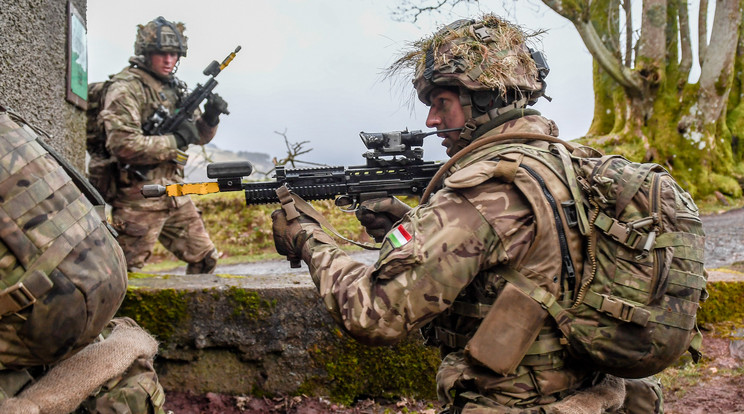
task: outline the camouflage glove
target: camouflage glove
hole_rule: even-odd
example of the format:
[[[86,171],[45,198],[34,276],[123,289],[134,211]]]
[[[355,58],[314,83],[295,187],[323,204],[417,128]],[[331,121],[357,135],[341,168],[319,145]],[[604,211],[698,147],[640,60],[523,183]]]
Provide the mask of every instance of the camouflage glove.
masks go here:
[[[411,208],[411,207],[394,197],[383,198],[368,200],[362,203],[355,213],[357,218],[364,227],[367,233],[377,242],[382,242],[385,236],[391,229],[394,223],[400,220]]]
[[[319,224],[308,216],[301,215],[296,219],[288,221],[284,210],[278,209],[273,212],[271,216],[273,224],[272,228],[275,247],[278,253],[287,257],[290,262],[298,262],[302,257],[302,249],[305,243],[312,235],[314,229],[319,228]]]
[[[229,114],[227,102],[219,95],[214,93],[208,96],[207,101],[204,107],[204,113],[202,114],[202,118],[210,127],[216,126],[219,122],[219,114]]]
[[[195,144],[199,143],[201,139],[197,128],[195,122],[188,120],[184,120],[173,132],[175,136],[176,142],[178,148],[183,150],[187,149],[189,144]]]

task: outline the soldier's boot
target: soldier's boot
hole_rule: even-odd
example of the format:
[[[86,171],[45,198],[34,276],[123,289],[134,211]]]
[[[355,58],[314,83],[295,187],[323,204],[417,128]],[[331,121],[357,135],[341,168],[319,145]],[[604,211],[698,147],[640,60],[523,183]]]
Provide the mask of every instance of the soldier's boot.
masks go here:
[[[188,263],[186,270],[186,274],[208,274],[213,273],[217,265],[218,254],[216,249],[212,249],[203,259],[198,262],[194,263]]]

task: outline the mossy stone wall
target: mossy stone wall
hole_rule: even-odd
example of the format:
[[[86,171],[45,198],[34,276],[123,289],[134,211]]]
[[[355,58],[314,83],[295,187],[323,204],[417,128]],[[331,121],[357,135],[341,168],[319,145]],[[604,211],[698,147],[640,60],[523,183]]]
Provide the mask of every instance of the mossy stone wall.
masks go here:
[[[348,403],[359,397],[393,397],[435,398],[435,375],[439,361],[438,350],[422,346],[422,338],[417,334],[393,347],[371,347],[360,344],[339,330],[323,306],[316,289],[306,275],[281,277],[235,276],[226,275],[150,276],[133,273],[130,277],[130,288],[118,315],[132,317],[160,341],[160,351],[155,363],[158,374],[166,390],[190,391],[201,394],[211,392],[265,396],[302,394],[328,397],[337,402]]]

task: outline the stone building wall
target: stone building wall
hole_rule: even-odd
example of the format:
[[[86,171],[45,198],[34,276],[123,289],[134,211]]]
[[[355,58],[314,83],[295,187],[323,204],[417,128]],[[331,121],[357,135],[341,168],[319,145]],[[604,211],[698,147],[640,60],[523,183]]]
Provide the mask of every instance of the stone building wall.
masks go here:
[[[84,167],[86,118],[85,111],[66,101],[67,64],[68,0],[0,0],[0,101],[22,116],[30,123],[46,131],[52,138],[49,143],[80,169]],[[85,21],[86,20],[87,0],[70,0]]]

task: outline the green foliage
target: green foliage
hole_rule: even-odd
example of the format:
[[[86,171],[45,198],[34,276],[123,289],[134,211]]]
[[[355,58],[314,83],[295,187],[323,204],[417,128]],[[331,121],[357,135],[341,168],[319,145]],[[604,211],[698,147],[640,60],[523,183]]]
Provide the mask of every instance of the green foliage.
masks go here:
[[[738,181],[734,178],[730,176],[727,176],[715,173],[711,173],[710,178],[710,182],[713,187],[719,189],[717,190],[726,195],[730,196],[734,198],[740,198],[742,195],[742,188]]]

